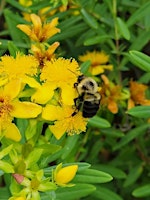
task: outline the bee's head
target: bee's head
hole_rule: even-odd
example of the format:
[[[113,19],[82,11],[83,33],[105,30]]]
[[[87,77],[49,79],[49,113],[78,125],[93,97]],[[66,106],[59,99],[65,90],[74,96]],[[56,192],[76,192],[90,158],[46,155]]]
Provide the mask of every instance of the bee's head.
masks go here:
[[[78,87],[77,85],[80,94],[83,93],[89,93],[93,94],[97,92],[98,88],[98,86],[95,80],[89,77],[84,77],[86,76],[82,77],[82,80],[78,83]]]

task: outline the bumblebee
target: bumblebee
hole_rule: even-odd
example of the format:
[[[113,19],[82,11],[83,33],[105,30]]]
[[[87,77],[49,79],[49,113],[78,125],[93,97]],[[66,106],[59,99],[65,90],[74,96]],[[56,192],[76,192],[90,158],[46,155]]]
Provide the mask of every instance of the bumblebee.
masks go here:
[[[76,108],[79,112],[80,109],[84,118],[90,118],[94,116],[97,112],[99,108],[101,97],[101,96],[98,91],[98,86],[95,80],[89,77],[87,77],[83,75],[82,75],[78,77],[78,82],[74,84],[74,86],[76,89],[79,95],[79,97],[75,99],[74,100]],[[71,115],[73,116],[78,112],[75,112]]]

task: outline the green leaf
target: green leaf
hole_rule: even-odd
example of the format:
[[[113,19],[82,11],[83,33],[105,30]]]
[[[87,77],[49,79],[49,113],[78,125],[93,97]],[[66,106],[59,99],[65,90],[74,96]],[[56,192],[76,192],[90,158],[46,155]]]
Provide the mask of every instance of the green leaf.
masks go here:
[[[90,199],[94,199],[97,198],[95,199],[106,200],[123,200],[122,197],[108,189],[104,187],[98,186],[96,191],[95,191],[91,196],[96,198],[92,198]]]
[[[147,72],[150,72],[150,57],[143,53],[138,51],[133,50],[128,53],[130,53],[130,57],[129,57],[131,61],[132,62],[141,69]]]
[[[95,18],[91,15],[83,8],[81,9],[81,13],[83,16],[83,18],[85,21],[91,28],[96,29],[98,28],[98,24]]]
[[[101,35],[97,36],[91,37],[87,39],[84,41],[84,45],[87,46],[97,44],[102,43],[111,38],[111,36],[109,35]]]
[[[71,152],[75,147],[78,141],[79,137],[79,135],[75,135],[68,137],[66,141],[65,146],[63,148],[63,153],[61,157],[63,159],[67,158],[67,155],[69,157]]]
[[[150,197],[150,184],[145,184],[147,185],[144,185],[140,187],[139,187],[132,192],[132,195],[136,197]]]
[[[10,145],[0,151],[0,159],[1,159],[8,154],[9,154],[9,153],[12,149],[13,148],[13,144]]]
[[[26,127],[25,135],[27,140],[31,139],[36,133],[37,131],[37,123],[38,123],[36,119],[30,119],[28,125],[27,129]]]
[[[19,50],[13,42],[9,41],[8,44],[8,49],[10,53],[11,56],[16,57],[16,53],[20,51]]]
[[[129,40],[130,38],[130,33],[126,23],[121,19],[122,18],[117,17],[117,26],[120,33],[126,40]]]
[[[134,50],[132,49],[139,51],[148,43],[150,36],[150,30],[146,30],[142,32],[137,36],[139,37],[134,38],[134,40],[132,42],[130,48],[129,46],[129,50]]]
[[[143,171],[143,167],[141,162],[139,165],[133,167],[127,177],[124,183],[124,187],[127,187],[134,184],[136,181],[141,175]]]
[[[89,61],[86,61],[80,65],[81,71],[84,75],[87,71],[88,71],[91,64],[92,63],[88,60]]]
[[[5,9],[4,12],[4,14],[8,28],[10,34],[12,39],[13,39],[14,42],[25,43],[30,40],[28,38],[22,31],[21,31],[16,27],[18,24],[19,23],[25,22],[20,16],[15,14],[16,13],[9,11],[11,10]]]
[[[120,130],[112,127],[110,128],[101,129],[101,132],[105,135],[111,137],[123,137],[124,135],[124,133]]]
[[[88,123],[88,125],[93,126],[91,127],[102,128],[107,128],[111,126],[109,122],[105,119],[101,118],[97,116],[94,116],[92,119],[91,117]]]
[[[43,151],[43,149],[34,149],[29,155],[26,160],[27,167],[31,167],[33,165],[37,163],[41,156]]]
[[[141,6],[140,7],[140,8],[135,11],[131,16],[127,22],[127,25],[130,26],[132,25],[139,20],[140,20],[149,13],[150,13],[150,1],[147,1],[146,3]]]
[[[90,194],[96,190],[96,189],[93,185],[87,184],[76,184],[76,185],[72,187],[58,188],[56,192],[56,200],[64,200],[68,199],[66,200],[70,200],[81,199],[79,198],[84,197]]]
[[[36,147],[43,150],[43,154],[52,154],[60,150],[62,147],[58,145],[54,144],[41,144],[43,145],[38,145],[40,146]]]
[[[134,107],[127,111],[128,114],[134,116],[134,117],[143,118],[149,118],[150,116],[150,106],[138,106]]]
[[[120,169],[116,168],[117,167],[112,166],[109,164],[105,165],[107,164],[99,164],[92,166],[92,167],[98,170],[104,171],[105,172],[109,174],[113,177],[118,179],[122,179],[126,178],[126,176],[125,172]]]
[[[0,169],[4,171],[6,173],[14,173],[14,167],[6,161],[4,161],[0,160]]]
[[[87,169],[85,170],[80,172],[80,174],[76,174],[75,179],[74,177],[73,182],[78,183],[78,182],[81,183],[103,183],[111,181],[113,179],[112,176],[107,173],[100,171],[92,169]]]
[[[8,188],[4,187],[0,187],[0,198],[3,200],[8,200],[10,196],[10,192]]]
[[[121,148],[137,137],[140,135],[144,135],[146,133],[146,129],[150,127],[150,124],[143,124],[145,125],[141,125],[140,127],[137,127],[128,132],[120,141],[120,142],[117,143],[113,148],[114,151],[119,149]]]

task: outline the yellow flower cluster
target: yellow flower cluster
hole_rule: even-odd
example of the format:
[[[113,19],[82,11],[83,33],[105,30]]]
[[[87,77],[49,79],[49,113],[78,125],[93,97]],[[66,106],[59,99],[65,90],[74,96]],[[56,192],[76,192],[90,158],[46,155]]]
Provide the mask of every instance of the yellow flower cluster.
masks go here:
[[[53,124],[49,126],[50,130],[55,136],[59,140],[66,131],[70,135],[79,133],[86,130],[87,121],[82,116],[80,111],[76,115],[72,116],[75,110],[74,100],[78,95],[74,85],[77,81],[79,75],[81,75],[79,66],[75,59],[55,58],[54,52],[59,45],[58,41],[54,43],[47,48],[46,47],[45,41],[55,34],[59,32],[59,30],[56,26],[58,22],[57,17],[48,23],[42,24],[40,17],[34,14],[30,15],[32,23],[31,25],[18,25],[17,27],[30,37],[31,41],[35,41],[31,45],[31,49],[34,55],[23,55],[17,52],[16,57],[8,56],[2,56],[0,62],[0,138],[4,136],[10,139],[17,141],[21,140],[21,135],[17,127],[13,122],[13,118],[37,118],[40,120],[45,120],[53,122]]]

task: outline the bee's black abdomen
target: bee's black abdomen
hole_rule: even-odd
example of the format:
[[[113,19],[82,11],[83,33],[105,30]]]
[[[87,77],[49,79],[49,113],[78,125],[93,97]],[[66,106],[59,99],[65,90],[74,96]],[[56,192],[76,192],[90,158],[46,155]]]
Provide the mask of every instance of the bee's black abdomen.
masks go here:
[[[90,118],[94,116],[94,114],[95,116],[99,108],[99,103],[97,104],[92,104],[91,102],[87,101],[85,101],[83,105],[83,109],[82,114],[84,118]]]

